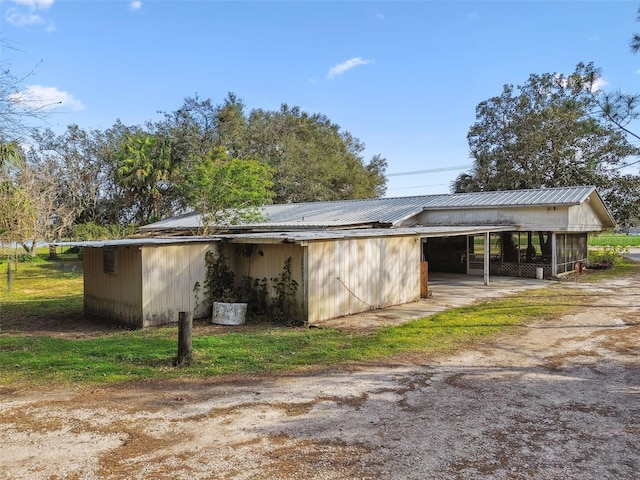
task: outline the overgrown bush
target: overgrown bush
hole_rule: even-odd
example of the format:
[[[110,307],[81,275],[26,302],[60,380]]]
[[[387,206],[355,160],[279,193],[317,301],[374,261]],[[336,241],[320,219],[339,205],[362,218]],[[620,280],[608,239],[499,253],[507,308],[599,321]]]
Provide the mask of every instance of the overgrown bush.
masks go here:
[[[618,265],[622,262],[622,256],[624,253],[628,253],[628,247],[620,246],[605,246],[595,249],[589,249],[588,266],[589,269],[606,269]]]

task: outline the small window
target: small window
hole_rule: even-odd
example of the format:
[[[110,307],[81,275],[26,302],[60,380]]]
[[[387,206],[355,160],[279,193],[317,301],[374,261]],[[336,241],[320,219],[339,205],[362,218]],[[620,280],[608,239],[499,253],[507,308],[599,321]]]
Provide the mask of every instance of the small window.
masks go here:
[[[105,248],[103,252],[103,273],[111,275],[117,275],[117,263],[116,261],[117,257],[116,252],[117,254],[117,248]]]

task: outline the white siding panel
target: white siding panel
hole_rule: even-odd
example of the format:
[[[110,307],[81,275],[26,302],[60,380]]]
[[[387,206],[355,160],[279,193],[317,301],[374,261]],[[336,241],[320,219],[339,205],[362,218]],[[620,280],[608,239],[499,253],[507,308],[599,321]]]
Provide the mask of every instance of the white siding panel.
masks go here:
[[[309,271],[309,305],[308,320],[312,322],[418,300],[419,293],[420,241],[415,236],[395,237],[313,242],[308,245]],[[336,299],[327,306],[326,298]]]
[[[211,248],[215,248],[214,244],[198,243],[143,247],[142,252],[143,263],[142,274],[143,306],[143,327],[178,322],[179,312],[193,312],[196,318],[202,317],[208,313],[208,307],[204,298],[205,264],[204,259],[206,251]],[[197,281],[201,286],[197,299],[194,290]]]
[[[589,204],[586,202],[580,205],[569,208],[569,223],[568,230],[576,232],[585,232],[600,231],[603,227],[603,223],[595,213]]]
[[[115,252],[116,270],[115,274],[104,273],[103,268],[104,248],[84,248],[84,307],[85,313],[127,324],[136,327],[142,326],[142,299],[140,269],[141,261],[139,248],[132,246],[117,248]]]
[[[510,224],[519,226],[523,230],[535,230],[554,231],[567,229],[569,224],[568,207],[564,206],[551,207],[541,206],[534,207],[504,208],[467,208],[426,211],[419,215],[418,220],[420,224],[425,225],[455,226],[462,225],[497,225]]]

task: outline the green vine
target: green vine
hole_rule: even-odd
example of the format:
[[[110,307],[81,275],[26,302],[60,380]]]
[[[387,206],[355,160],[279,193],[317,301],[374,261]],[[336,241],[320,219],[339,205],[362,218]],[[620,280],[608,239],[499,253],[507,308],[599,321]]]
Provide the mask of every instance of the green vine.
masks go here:
[[[291,268],[291,256],[285,262],[283,269],[280,275],[271,279],[274,284],[276,295],[273,302],[273,307],[272,311],[274,320],[278,323],[289,325],[296,325],[299,323],[296,319],[296,296],[298,284],[292,277]]]
[[[206,297],[209,302],[235,302],[237,297],[234,289],[235,275],[226,262],[226,258],[222,251],[216,253],[212,251],[207,251],[205,255],[206,275],[204,283],[204,288]]]
[[[296,297],[298,284],[293,278],[291,270],[291,256],[286,260],[280,274],[276,277],[271,277],[270,282],[265,278],[257,279],[245,274],[236,285],[235,275],[227,264],[227,259],[222,251],[216,252],[208,251],[205,255],[206,274],[204,284],[204,291],[206,299],[211,303],[216,302],[236,302],[247,303],[249,315],[254,318],[264,318],[280,324],[289,326],[300,325],[296,317],[297,310]],[[199,282],[193,287],[197,300],[200,289]],[[275,296],[270,298],[270,286],[275,292]]]

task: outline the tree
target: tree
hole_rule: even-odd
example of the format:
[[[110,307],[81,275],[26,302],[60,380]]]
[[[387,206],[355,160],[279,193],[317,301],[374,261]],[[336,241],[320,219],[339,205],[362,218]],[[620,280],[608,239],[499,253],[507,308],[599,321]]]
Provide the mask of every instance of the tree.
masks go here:
[[[606,181],[600,188],[601,193],[612,213],[618,225],[624,229],[640,224],[640,178],[638,175],[626,174],[615,174]]]
[[[276,203],[357,198],[369,198],[383,195],[386,187],[386,160],[377,154],[366,164],[361,156],[364,146],[359,140],[333,123],[324,115],[303,113],[298,107],[290,108],[284,104],[279,111],[252,110],[247,116],[244,103],[230,92],[221,105],[216,106],[209,100],[203,100],[198,97],[186,98],[182,107],[173,113],[165,114],[164,120],[154,125],[154,132],[170,139],[172,164],[178,169],[184,171],[190,170],[194,158],[201,158],[213,149],[222,147],[231,157],[241,159],[248,158],[262,162],[274,170],[274,199]]]
[[[627,93],[619,90],[607,93],[599,87],[603,72],[591,62],[587,64],[579,63],[572,77],[572,81],[581,86],[593,99],[595,106],[595,114],[633,138],[640,141],[640,134],[633,131],[630,127],[631,122],[640,118],[640,113],[638,109],[640,105],[640,94]],[[640,34],[634,33],[629,43],[632,54],[637,54],[640,50]],[[637,18],[640,22],[640,7]]]
[[[581,87],[584,92],[591,97],[593,103],[595,116],[612,125],[634,139],[640,140],[640,135],[632,130],[630,127],[631,122],[638,119],[640,115],[638,108],[640,104],[640,95],[636,94],[626,93],[619,90],[608,93],[598,87],[602,78],[601,69],[596,67],[593,63],[585,64],[579,63],[570,79],[571,82]]]
[[[6,40],[0,38],[0,143],[14,142],[20,143],[28,137],[33,123],[43,121],[48,116],[48,105],[35,104],[25,100],[20,94],[24,81],[32,75],[35,69],[20,76],[14,74],[11,70],[7,52],[12,48]]]
[[[170,154],[170,145],[164,138],[141,131],[130,135],[126,135],[118,153],[117,181],[126,188],[130,202],[138,207],[135,219],[138,223],[149,223],[174,212],[171,208],[173,184],[172,177],[174,171]]]
[[[639,50],[640,52],[640,34],[636,33],[634,33],[630,41],[630,47],[632,52],[637,54]],[[638,10],[637,20],[640,21],[640,7]]]
[[[606,190],[616,176],[618,167],[630,156],[639,154],[639,150],[628,142],[623,132],[592,116],[593,100],[580,83],[561,75],[530,75],[528,82],[522,86],[505,85],[502,94],[480,103],[476,110],[476,123],[469,129],[468,138],[471,155],[474,159],[473,169],[457,178],[453,185],[455,192],[548,187],[591,184],[602,187]]]
[[[272,178],[273,172],[263,163],[249,158],[241,159],[230,157],[221,146],[210,151],[206,156],[195,161],[192,170],[184,177],[183,192],[188,201],[201,215],[201,234],[206,235],[211,233],[214,228],[223,225],[230,226],[242,221],[255,221],[261,218],[260,207],[269,202],[272,195],[270,189],[273,185]]]
[[[14,176],[16,185],[28,194],[32,200],[36,216],[35,228],[28,237],[20,240],[28,252],[35,254],[34,246],[37,240],[53,241],[58,240],[69,234],[77,222],[89,222],[104,219],[103,211],[107,197],[113,190],[113,179],[111,165],[114,148],[108,148],[107,136],[103,132],[96,130],[88,132],[75,125],[69,125],[64,133],[59,135],[48,129],[32,131],[32,145],[25,157],[26,161],[22,171]]]
[[[20,169],[24,164],[24,154],[17,142],[13,141],[12,142],[0,143],[0,173],[5,173],[11,167]]]
[[[32,237],[35,230],[36,215],[33,201],[28,194],[13,183],[9,181],[2,181],[0,184],[0,243],[21,243],[26,238]]]
[[[33,213],[33,203],[29,196],[15,184],[15,176],[24,169],[24,154],[20,146],[15,142],[0,143],[0,243],[10,243],[22,241],[24,235],[33,232],[34,228]]]
[[[387,161],[380,156],[375,156],[369,164],[365,164],[361,155],[364,145],[349,133],[340,131],[340,127],[321,114],[309,114],[296,107],[290,108],[284,103],[279,111],[252,110],[247,123],[247,133],[246,150],[249,155],[266,163],[275,170],[274,203],[334,200],[360,198],[370,198],[384,194],[386,186],[385,170]]]

